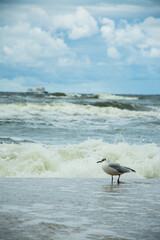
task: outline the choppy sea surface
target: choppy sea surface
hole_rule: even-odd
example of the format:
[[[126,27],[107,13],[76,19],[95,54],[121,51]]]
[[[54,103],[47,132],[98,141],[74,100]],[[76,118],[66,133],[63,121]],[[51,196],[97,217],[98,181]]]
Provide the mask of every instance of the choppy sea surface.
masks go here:
[[[42,240],[46,239],[55,240],[80,240],[84,239],[101,240],[130,240],[137,239],[154,240],[159,239],[160,233],[160,123],[160,95],[139,95],[79,94],[51,93],[47,94],[25,93],[10,93],[0,92],[0,240],[16,240],[20,239],[29,240]],[[113,161],[129,167],[135,169],[137,173],[130,173],[121,177],[123,184],[116,184],[116,176],[112,186],[110,177],[103,172],[100,165],[95,162],[107,156]]]
[[[97,95],[91,94],[76,94],[54,93],[47,94],[25,93],[10,93],[0,92],[0,177],[70,177],[91,178],[104,177],[105,175],[97,165],[97,161],[107,156],[113,161],[118,162],[123,165],[127,165],[136,170],[137,173],[129,176],[133,177],[148,178],[160,178],[160,95],[117,95],[101,94]]]

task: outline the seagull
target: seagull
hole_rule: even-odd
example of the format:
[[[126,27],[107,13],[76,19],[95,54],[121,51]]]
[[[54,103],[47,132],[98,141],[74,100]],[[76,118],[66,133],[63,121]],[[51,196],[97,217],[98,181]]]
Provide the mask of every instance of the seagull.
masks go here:
[[[111,184],[112,183],[113,185],[113,177],[114,175],[118,175],[119,176],[117,180],[118,185],[120,182],[120,176],[125,173],[130,172],[136,172],[136,171],[130,168],[123,166],[120,165],[120,164],[112,162],[109,159],[105,158],[101,160],[96,163],[102,163],[102,167],[103,171],[112,176]]]

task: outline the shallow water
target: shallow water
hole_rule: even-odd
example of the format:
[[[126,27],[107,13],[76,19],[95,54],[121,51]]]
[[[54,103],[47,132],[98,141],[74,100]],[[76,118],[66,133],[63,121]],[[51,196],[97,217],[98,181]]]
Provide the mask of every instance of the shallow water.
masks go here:
[[[112,186],[109,179],[66,179],[60,178],[44,179],[16,179],[9,178],[5,179],[0,179],[0,187],[1,191],[0,200],[1,204],[0,211],[0,239],[7,240],[13,240],[22,239],[26,240],[35,239],[35,240],[54,239],[78,240],[85,239],[101,240],[106,239],[123,239],[127,240],[132,239],[141,239],[150,240],[159,239],[160,233],[160,196],[159,179],[125,179],[123,184],[117,185],[116,180]]]

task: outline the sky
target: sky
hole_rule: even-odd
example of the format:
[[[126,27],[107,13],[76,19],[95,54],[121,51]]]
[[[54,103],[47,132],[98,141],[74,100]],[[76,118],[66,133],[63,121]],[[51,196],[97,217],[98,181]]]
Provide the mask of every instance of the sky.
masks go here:
[[[82,93],[99,93],[122,94],[160,94],[160,0],[68,0],[0,0],[0,91],[25,92],[29,88],[43,86],[48,92]]]

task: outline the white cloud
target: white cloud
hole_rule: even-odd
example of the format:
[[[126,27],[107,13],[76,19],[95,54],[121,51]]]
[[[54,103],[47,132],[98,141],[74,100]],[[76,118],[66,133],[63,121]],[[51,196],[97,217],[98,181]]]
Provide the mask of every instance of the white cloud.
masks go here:
[[[152,48],[148,50],[149,49],[145,50],[145,49],[141,51],[143,56],[149,58],[147,57],[152,58],[160,58],[160,48],[156,48],[152,47]]]
[[[148,1],[148,2],[145,0],[144,1],[146,4],[143,3],[143,1],[137,1],[138,4],[134,3],[136,4],[129,3],[132,1],[128,1],[128,4],[123,4],[123,1],[119,1],[119,4],[112,3],[112,1],[109,2],[111,3],[104,3],[102,0],[102,3],[95,6],[94,5],[86,6],[86,10],[87,8],[94,16],[98,16],[104,17],[108,16],[109,17],[117,17],[122,18],[124,19],[129,17],[130,18],[131,16],[135,18],[136,17],[147,15],[151,16],[152,15],[159,14],[159,5],[158,1],[153,3],[150,2],[152,1]]]
[[[102,20],[102,24],[104,24],[101,28],[101,32],[103,37],[109,42],[113,40],[115,33],[115,26],[114,21],[110,19],[105,18]]]
[[[111,58],[115,59],[119,59],[121,56],[117,49],[114,47],[109,47],[111,48],[108,47],[107,51],[107,55]]]
[[[91,63],[89,58],[88,56],[84,56],[81,58],[79,58],[79,59],[73,56],[74,57],[60,57],[58,61],[58,65],[61,67],[66,67],[75,65],[73,66],[81,66],[86,67],[90,66]]]
[[[5,26],[0,28],[1,41],[0,46],[0,54],[1,62],[9,63],[13,63],[27,64],[31,66],[41,65],[45,59],[57,57],[71,53],[68,47],[64,42],[64,40],[57,37],[52,37],[49,32],[45,31],[38,27],[31,27],[29,23],[19,23],[13,26]]]
[[[132,56],[132,60],[138,57],[142,57],[155,58],[160,57],[160,40],[159,42],[160,36],[160,18],[147,17],[143,22],[137,23],[133,25],[127,23],[127,21],[121,21],[121,23],[117,26],[115,26],[115,24],[113,20],[104,18],[102,22],[104,24],[101,28],[101,33],[107,44],[107,52],[109,57],[113,57],[115,54],[115,58],[120,58],[120,52],[123,57],[123,53],[127,54],[127,56],[133,55],[136,57]]]
[[[53,25],[52,27],[53,31],[55,31],[59,29],[62,30],[67,30],[68,32],[68,37],[73,40],[79,39],[80,38],[89,37],[97,33],[98,32],[98,28],[96,20],[92,17],[88,11],[81,7],[78,7],[75,13],[73,14],[67,14],[54,16],[52,21]]]
[[[75,58],[64,57],[60,57],[58,60],[58,65],[61,67],[66,67],[71,66],[75,64]]]
[[[69,38],[73,40],[86,37],[89,37],[98,32],[98,28],[97,23],[87,10],[81,7],[78,8],[73,12],[69,14],[57,15],[53,15],[54,11],[48,11],[48,12],[40,7],[33,6],[31,7],[18,7],[18,10],[13,11],[13,15],[16,17],[15,11],[19,17],[19,18],[14,19],[13,23],[8,23],[8,25],[1,26],[0,29],[1,42],[0,43],[0,62],[10,64],[18,64],[30,67],[43,67],[51,72],[57,65],[63,67],[67,67],[78,64],[82,66],[82,62],[86,63],[87,66],[90,62],[90,60],[86,58],[84,52],[84,56],[81,56],[81,60],[77,56],[65,42],[64,37],[67,32]],[[8,10],[9,19],[11,18],[12,12]]]

